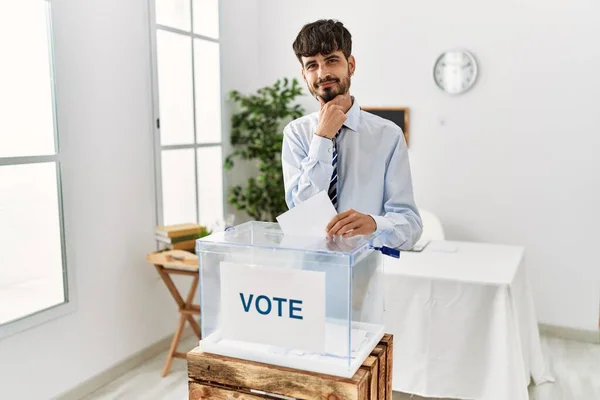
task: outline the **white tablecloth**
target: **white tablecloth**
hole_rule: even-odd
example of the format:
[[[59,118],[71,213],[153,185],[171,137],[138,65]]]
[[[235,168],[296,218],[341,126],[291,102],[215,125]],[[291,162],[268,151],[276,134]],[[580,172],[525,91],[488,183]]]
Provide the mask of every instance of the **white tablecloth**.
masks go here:
[[[447,397],[460,399],[507,400],[529,399],[527,388],[531,376],[536,384],[553,380],[545,367],[534,308],[524,266],[524,249],[520,247],[462,242],[433,241],[420,253],[402,252],[400,259],[385,257],[385,315],[386,331],[394,334],[393,390],[429,397]]]

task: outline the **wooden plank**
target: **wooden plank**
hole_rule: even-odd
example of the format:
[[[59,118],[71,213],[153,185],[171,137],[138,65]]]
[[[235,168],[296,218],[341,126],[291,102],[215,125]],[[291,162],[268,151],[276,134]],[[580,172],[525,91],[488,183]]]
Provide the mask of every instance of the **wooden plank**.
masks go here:
[[[201,313],[198,310],[194,309],[185,309],[185,308],[180,310],[180,313],[187,315],[197,315]]]
[[[386,355],[385,346],[379,345],[372,350],[371,355],[377,357],[378,361],[378,389],[377,400],[385,400],[386,387],[386,383],[385,379],[386,377],[385,373],[386,363]]]
[[[210,382],[229,387],[242,388],[250,388],[268,393],[282,395],[295,398],[333,400],[361,400],[368,399],[369,393],[369,372],[359,369],[352,378],[345,378],[265,364],[216,355],[208,353],[203,353],[198,347],[188,353],[188,376],[193,380],[201,382]]]
[[[371,355],[365,360],[360,368],[361,369],[369,372],[369,400],[378,400],[379,372],[379,365],[378,358]]]
[[[197,271],[190,271],[175,269],[170,268],[166,267],[163,267],[165,271],[167,271],[169,274],[176,275],[192,276],[193,277],[198,276],[199,272]]]
[[[367,400],[369,397],[369,385],[370,373],[366,373],[360,380],[358,384],[357,397],[358,400]],[[347,398],[333,395],[322,396],[322,400],[344,400]],[[366,372],[359,369],[355,374],[353,378],[357,378],[361,372]]]
[[[393,335],[389,334],[385,334],[380,342],[386,344],[386,400],[392,400],[392,389],[393,367]]]
[[[190,380],[189,385],[189,400],[202,400],[206,399],[221,400],[253,400],[276,399],[275,397],[260,394],[252,394],[245,391],[228,389],[196,382]]]

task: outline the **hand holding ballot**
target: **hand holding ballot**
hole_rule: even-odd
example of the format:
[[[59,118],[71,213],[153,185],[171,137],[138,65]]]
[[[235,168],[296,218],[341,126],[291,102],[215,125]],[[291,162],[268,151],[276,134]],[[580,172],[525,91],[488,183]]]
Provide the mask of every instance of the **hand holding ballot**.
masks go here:
[[[329,223],[326,228],[327,237],[333,237],[337,236],[348,237],[353,237],[359,235],[368,235],[376,231],[377,226],[375,221],[369,214],[363,214],[352,209],[350,209],[335,216]]]
[[[324,230],[329,222],[336,216],[336,211],[330,199],[325,191],[321,191],[312,197],[297,206],[278,216],[277,220],[284,234],[285,235],[311,237],[324,237]]]
[[[361,235],[368,235],[374,232],[377,227],[375,220],[369,214],[363,214],[351,209],[336,215],[335,208],[324,190],[309,199],[283,214],[277,217],[277,219],[284,234],[301,236],[322,237],[324,232],[328,238],[339,236],[346,238]]]

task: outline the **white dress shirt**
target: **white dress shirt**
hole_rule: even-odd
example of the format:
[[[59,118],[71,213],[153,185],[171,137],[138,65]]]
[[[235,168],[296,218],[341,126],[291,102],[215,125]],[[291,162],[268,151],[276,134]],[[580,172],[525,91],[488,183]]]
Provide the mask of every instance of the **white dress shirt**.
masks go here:
[[[410,167],[406,143],[401,128],[390,121],[361,110],[353,96],[353,104],[347,113],[347,119],[336,141],[338,154],[337,166],[338,176],[338,213],[351,208],[359,212],[371,215],[375,221],[385,245],[402,249],[410,249],[420,238],[422,231],[422,222],[414,200]],[[328,191],[333,170],[332,163],[333,141],[315,134],[318,125],[319,111],[292,121],[285,127],[282,152],[282,164],[284,179],[286,202],[290,209],[323,190]]]

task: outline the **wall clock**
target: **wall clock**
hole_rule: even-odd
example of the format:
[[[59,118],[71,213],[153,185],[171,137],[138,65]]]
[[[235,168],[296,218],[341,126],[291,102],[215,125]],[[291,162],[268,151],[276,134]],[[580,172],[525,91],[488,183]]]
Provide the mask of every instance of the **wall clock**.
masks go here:
[[[442,53],[437,59],[434,66],[434,80],[438,87],[450,94],[457,94],[464,93],[472,87],[476,80],[478,72],[478,67],[476,59],[470,52],[463,50],[453,50]]]

